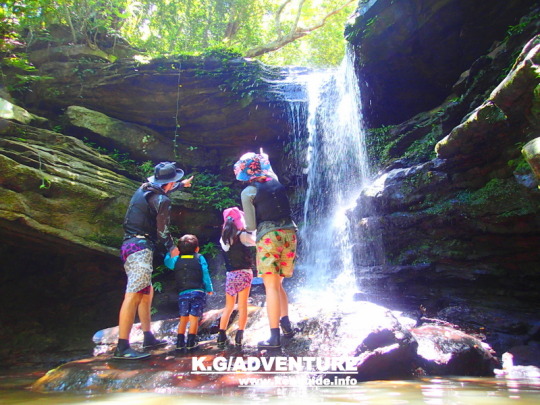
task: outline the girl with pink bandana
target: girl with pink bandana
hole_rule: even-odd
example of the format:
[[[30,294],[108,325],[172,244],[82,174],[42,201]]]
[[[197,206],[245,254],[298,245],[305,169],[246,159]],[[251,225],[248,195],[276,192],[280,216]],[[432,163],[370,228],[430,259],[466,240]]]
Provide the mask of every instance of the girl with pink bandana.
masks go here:
[[[227,342],[226,331],[235,303],[238,297],[238,310],[239,314],[238,325],[238,329],[235,336],[235,345],[241,346],[245,327],[247,322],[247,307],[253,275],[254,261],[253,255],[250,247],[255,246],[255,240],[254,236],[246,231],[245,226],[244,214],[238,207],[232,207],[224,210],[223,214],[224,220],[220,242],[222,248],[225,252],[225,262],[227,271],[226,276],[226,304],[221,317],[217,341],[218,347],[224,347]]]

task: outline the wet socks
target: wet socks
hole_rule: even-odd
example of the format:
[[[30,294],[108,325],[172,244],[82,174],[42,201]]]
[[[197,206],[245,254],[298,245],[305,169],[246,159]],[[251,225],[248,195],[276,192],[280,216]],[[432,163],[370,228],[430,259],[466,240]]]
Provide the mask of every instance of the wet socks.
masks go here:
[[[223,346],[226,344],[227,340],[227,339],[225,331],[226,330],[220,329],[218,333],[217,342],[218,346]]]
[[[264,349],[265,348],[279,348],[281,347],[280,338],[280,329],[278,328],[270,328],[271,336],[268,340],[264,341],[258,343],[258,348]]]
[[[158,340],[156,339],[151,331],[144,331],[143,333],[144,337],[143,342],[143,346],[150,346],[155,344],[158,343]]]
[[[159,347],[164,346],[168,343],[164,340],[159,340],[155,338],[155,337],[151,331],[143,331],[144,338],[143,341],[143,348],[148,349],[158,348]]]
[[[188,334],[187,342],[186,347],[188,349],[195,349],[198,345],[198,343],[196,341],[196,335],[194,334]]]
[[[186,344],[185,343],[185,338],[184,334],[178,334],[177,337],[177,341],[176,348],[177,350],[181,350],[185,348]]]
[[[292,337],[295,333],[295,332],[292,328],[292,326],[288,316],[285,316],[280,319],[280,325],[282,330],[285,337]]]
[[[118,339],[117,348],[117,349],[119,352],[123,352],[129,348],[130,348],[129,340],[127,339]]]
[[[236,346],[240,346],[242,345],[242,341],[244,332],[244,330],[237,330],[235,337],[235,344]]]

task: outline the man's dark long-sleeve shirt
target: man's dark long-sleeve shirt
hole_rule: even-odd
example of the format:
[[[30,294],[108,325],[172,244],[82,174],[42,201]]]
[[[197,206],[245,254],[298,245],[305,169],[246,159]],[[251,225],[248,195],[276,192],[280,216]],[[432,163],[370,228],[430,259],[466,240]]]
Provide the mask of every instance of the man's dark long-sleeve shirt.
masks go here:
[[[159,247],[165,247],[168,252],[174,246],[172,238],[169,231],[170,220],[171,200],[161,187],[148,183],[144,183],[135,193],[132,198],[125,217],[124,223],[125,239],[135,236],[144,236],[150,240]]]

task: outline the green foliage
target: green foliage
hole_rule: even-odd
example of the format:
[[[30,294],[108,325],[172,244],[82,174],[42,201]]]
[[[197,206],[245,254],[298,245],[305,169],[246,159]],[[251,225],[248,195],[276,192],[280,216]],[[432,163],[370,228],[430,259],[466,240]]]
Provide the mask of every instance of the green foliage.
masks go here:
[[[286,65],[307,66],[330,67],[339,65],[344,56],[347,43],[343,34],[345,23],[348,17],[353,11],[357,3],[353,3],[327,20],[325,25],[314,32],[289,44],[278,50],[261,56],[259,59],[263,62],[270,65],[278,65],[282,66]],[[308,26],[310,23],[307,17],[314,18],[317,13],[313,9],[309,13],[306,11],[306,20],[303,26]],[[328,7],[336,3],[335,1],[323,5]]]
[[[229,207],[238,205],[237,197],[238,193],[226,185],[220,180],[218,175],[211,174],[211,173],[204,172],[202,173],[192,173],[186,177],[194,176],[194,180],[191,189],[194,199],[202,210],[208,209],[212,209],[222,210]]]
[[[521,155],[515,159],[512,159],[507,162],[508,165],[514,173],[520,175],[527,174],[531,173],[531,167],[527,161],[525,159],[523,155]]]
[[[145,161],[138,166],[138,172],[140,173],[143,178],[147,178],[153,175],[154,173],[154,168],[155,166],[152,161]]]
[[[51,182],[49,178],[43,174],[42,173],[41,185],[38,187],[41,189],[48,189],[50,188],[52,183]]]
[[[242,57],[242,54],[236,49],[220,45],[221,46],[216,46],[205,49],[201,52],[201,56],[208,58],[217,58],[223,61],[229,61],[229,60]]]
[[[421,139],[414,141],[407,149],[404,155],[405,158],[411,158],[418,161],[427,161],[432,159],[436,157],[435,146],[440,139],[441,135],[441,130],[439,126],[433,123],[432,130],[426,136]]]
[[[146,170],[146,165],[150,162],[146,162],[139,166],[137,166],[135,160],[131,159],[128,153],[122,152],[115,148],[111,150],[104,147],[100,146],[84,137],[83,142],[88,146],[94,149],[101,154],[106,155],[110,157],[114,160],[123,168],[127,171],[142,174],[139,170],[143,166]],[[153,172],[153,166],[152,169]]]
[[[100,244],[107,246],[113,247],[117,247],[121,246],[123,240],[123,236],[118,236],[108,235],[99,234],[88,237],[88,239],[92,240]]]
[[[374,128],[368,129],[366,139],[366,147],[370,163],[375,167],[381,166],[381,163],[388,160],[388,152],[392,139],[392,129],[395,128],[395,124],[390,126],[385,126],[378,128]]]
[[[160,265],[156,267],[155,267],[152,273],[152,280],[153,280],[161,276],[166,273],[173,271],[164,265]],[[152,284],[156,292],[163,292],[163,283],[160,281],[153,281]]]
[[[510,159],[507,163],[510,168],[514,174],[528,174],[532,172],[531,167],[527,161],[525,160],[525,156],[521,153],[514,159]],[[525,142],[519,142],[515,144],[516,150],[521,150],[525,146]]]
[[[530,15],[525,17],[521,20],[519,24],[513,26],[509,26],[508,30],[507,31],[507,38],[516,35],[523,33],[530,23],[536,21],[540,18],[540,14],[536,14],[534,15]]]
[[[491,215],[498,216],[502,218],[514,216],[521,216],[538,212],[538,206],[534,201],[530,199],[523,187],[512,179],[505,179],[493,178],[481,188],[476,190],[463,190],[456,193],[454,197],[445,201],[426,210],[429,213],[438,215],[447,214],[453,211],[458,211],[465,212],[470,216],[480,216]]]
[[[346,42],[343,37],[344,22],[358,4],[353,0],[292,0],[285,2],[281,0],[210,0],[170,1],[140,0],[135,2],[127,0],[16,0],[8,0],[0,5],[1,16],[0,31],[9,41],[30,44],[39,39],[51,40],[52,27],[61,26],[71,37],[63,40],[97,47],[102,37],[117,38],[122,37],[135,47],[146,50],[145,54],[150,57],[181,54],[210,55],[220,49],[231,49],[236,55],[245,54],[254,48],[273,43],[280,43],[278,50],[262,57],[264,63],[281,65],[286,64],[328,66],[339,64],[343,56]],[[297,33],[304,35],[301,39],[282,42],[282,38],[297,38]]]
[[[26,53],[18,53],[17,55],[13,55],[9,57],[4,58],[2,62],[3,65],[12,67],[29,73],[38,71],[28,60]]]
[[[215,258],[218,254],[220,252],[220,248],[214,243],[212,242],[208,242],[201,247],[199,252],[201,255],[208,256]]]

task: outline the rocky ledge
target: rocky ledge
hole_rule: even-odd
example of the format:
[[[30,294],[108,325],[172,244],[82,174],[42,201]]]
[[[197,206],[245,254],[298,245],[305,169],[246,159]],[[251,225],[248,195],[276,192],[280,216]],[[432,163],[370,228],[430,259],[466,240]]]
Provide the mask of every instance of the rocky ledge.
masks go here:
[[[150,358],[138,361],[116,360],[110,356],[117,337],[117,327],[100,331],[93,337],[96,344],[95,357],[71,362],[50,371],[33,385],[32,390],[47,392],[69,391],[89,394],[132,390],[167,393],[187,393],[210,389],[226,392],[243,384],[244,378],[268,378],[290,369],[307,378],[345,378],[363,381],[386,379],[407,379],[433,375],[492,376],[500,363],[488,345],[482,343],[481,336],[468,335],[453,325],[434,320],[423,324],[380,306],[366,302],[350,302],[346,311],[330,313],[312,306],[291,305],[291,318],[299,320],[296,324],[296,335],[290,339],[282,339],[282,349],[259,351],[255,343],[267,337],[267,320],[264,308],[251,306],[244,345],[240,347],[231,346],[221,349],[216,346],[214,332],[221,310],[205,312],[199,333],[201,340],[197,349],[189,352],[175,350],[177,319],[154,322],[152,328],[156,336],[171,343],[165,348],[156,350]],[[141,343],[142,337],[139,324],[132,330],[132,342],[135,348]],[[231,325],[228,330],[229,336],[235,332],[235,326]]]

